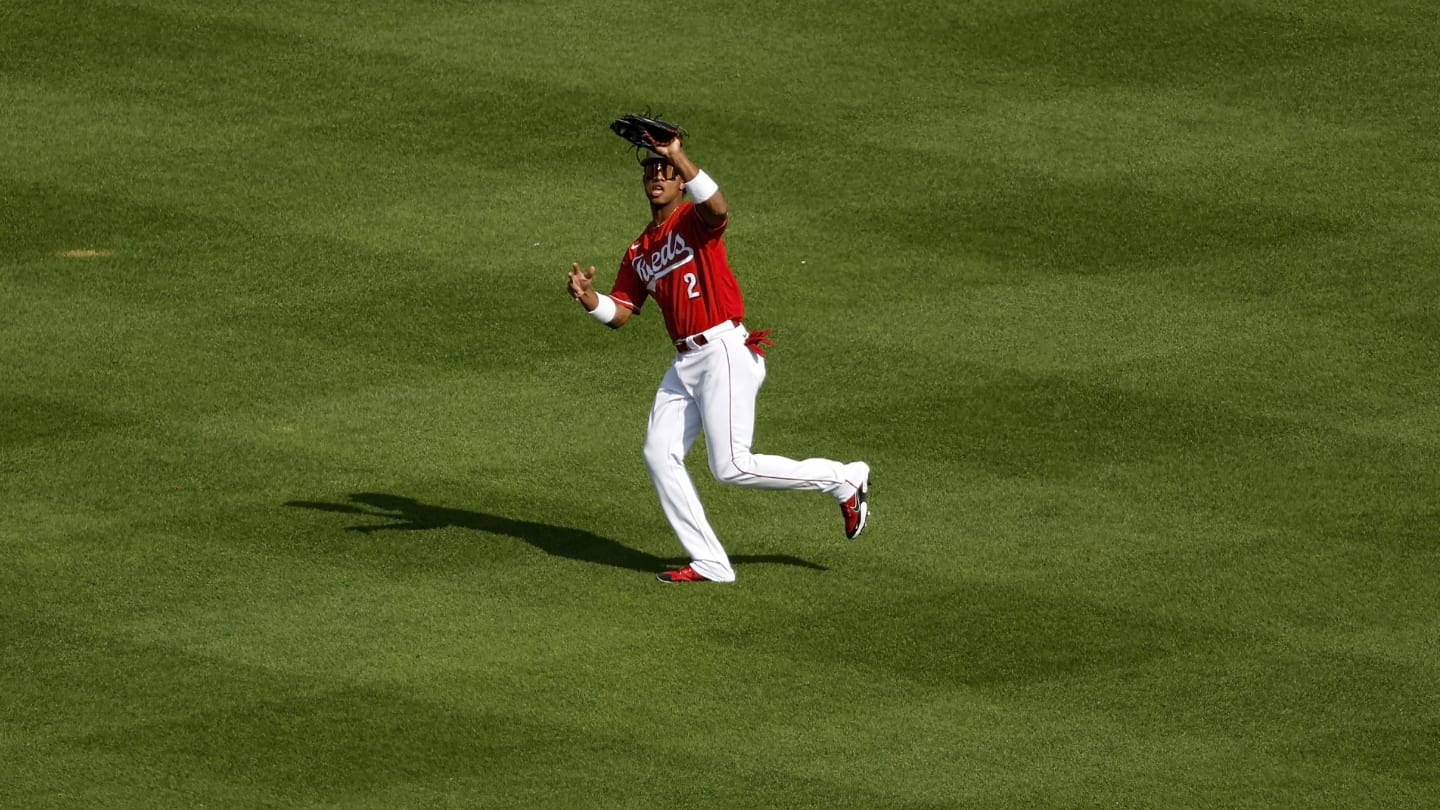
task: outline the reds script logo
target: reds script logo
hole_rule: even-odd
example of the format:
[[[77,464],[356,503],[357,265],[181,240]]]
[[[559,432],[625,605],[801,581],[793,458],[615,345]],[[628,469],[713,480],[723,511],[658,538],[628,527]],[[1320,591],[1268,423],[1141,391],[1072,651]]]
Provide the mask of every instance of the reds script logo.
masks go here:
[[[633,259],[632,265],[640,279],[653,291],[657,281],[682,266],[694,260],[694,251],[678,232],[672,231],[664,245],[648,255],[641,253]]]

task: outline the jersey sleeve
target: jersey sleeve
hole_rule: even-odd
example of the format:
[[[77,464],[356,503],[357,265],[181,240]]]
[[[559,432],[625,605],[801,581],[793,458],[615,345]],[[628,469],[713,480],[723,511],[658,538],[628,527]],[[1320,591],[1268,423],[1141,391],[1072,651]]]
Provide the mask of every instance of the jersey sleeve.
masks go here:
[[[633,312],[639,313],[648,294],[648,290],[633,268],[628,252],[621,262],[615,282],[609,295],[619,304],[625,306]]]
[[[693,203],[688,203],[682,214],[685,233],[693,236],[697,242],[701,242],[720,238],[728,227],[729,221],[728,215],[718,226],[711,227],[700,215],[697,206]]]

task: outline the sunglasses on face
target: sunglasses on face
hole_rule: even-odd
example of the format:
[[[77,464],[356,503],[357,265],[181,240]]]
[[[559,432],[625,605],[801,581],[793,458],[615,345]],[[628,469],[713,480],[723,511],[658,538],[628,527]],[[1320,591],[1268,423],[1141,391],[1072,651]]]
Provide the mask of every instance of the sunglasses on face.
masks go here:
[[[644,178],[648,180],[657,177],[666,180],[672,180],[678,176],[678,170],[674,165],[657,161],[651,161],[643,165]]]

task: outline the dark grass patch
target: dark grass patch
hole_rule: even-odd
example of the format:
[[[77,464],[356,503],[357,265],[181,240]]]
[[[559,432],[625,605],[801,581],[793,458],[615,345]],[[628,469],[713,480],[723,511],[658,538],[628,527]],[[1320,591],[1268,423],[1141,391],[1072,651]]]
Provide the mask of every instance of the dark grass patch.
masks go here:
[[[1228,408],[1213,401],[1177,398],[1131,390],[1064,375],[1045,375],[959,363],[940,384],[923,394],[898,388],[871,394],[886,403],[873,406],[877,417],[864,423],[865,434],[881,446],[924,457],[946,458],[956,467],[979,467],[992,474],[1027,477],[1068,477],[1090,467],[1163,458],[1203,458],[1226,446],[1238,449],[1300,430],[1293,424]],[[832,407],[817,401],[806,420],[825,424]]]
[[[1015,167],[967,176],[959,193],[942,191],[920,204],[910,205],[887,201],[851,201],[832,213],[847,232],[858,233],[908,253],[921,246],[1000,264],[1004,269],[985,278],[1013,283],[1018,278],[1055,274],[1092,275],[1125,272],[1160,274],[1203,262],[1228,261],[1227,272],[1238,274],[1270,272],[1247,261],[1254,252],[1339,237],[1350,229],[1341,221],[1248,201],[1183,195],[1127,180],[1085,180],[1043,176]]]
[[[604,113],[618,102],[598,92],[524,80],[501,73],[419,62],[398,51],[364,50],[337,45],[334,40],[221,17],[174,13],[135,5],[79,2],[59,25],[47,15],[22,16],[0,33],[0,72],[74,92],[156,106],[155,114],[168,117],[181,110],[211,131],[234,126],[242,148],[259,122],[270,122],[262,138],[272,158],[287,154],[292,171],[303,174],[315,162],[327,159],[327,149],[362,149],[369,153],[365,165],[375,166],[384,155],[392,159],[445,155],[463,159],[469,171],[531,163],[544,148],[566,150],[586,135],[603,133]],[[174,149],[184,155],[190,144],[174,143]]]
[[[984,23],[956,26],[960,52],[1013,72],[1038,72],[1066,86],[1110,85],[1199,90],[1226,101],[1338,122],[1366,121],[1371,124],[1415,133],[1436,121],[1435,106],[1417,102],[1440,75],[1433,28],[1411,15],[1356,8],[1348,20],[1319,17],[1297,8],[1292,14],[1235,2],[1188,2],[1157,4],[1128,0],[1104,5],[1065,3]]]
[[[1182,2],[1157,5],[1129,0],[1097,6],[1071,3],[1010,17],[994,25],[965,27],[966,52],[1015,71],[1041,71],[1067,85],[1169,86],[1204,90],[1226,100],[1303,115],[1316,115],[1340,122],[1362,118],[1373,124],[1407,129],[1435,119],[1433,105],[1416,104],[1417,94],[1440,73],[1440,62],[1433,47],[1434,30],[1411,16],[1359,9],[1346,20],[1257,8],[1243,3]]]
[[[1357,768],[1410,782],[1432,784],[1440,780],[1440,716],[1428,699],[1432,674],[1427,670],[1369,656],[1327,651],[1287,650],[1263,639],[1236,638],[1210,655],[1186,655],[1157,667],[1134,670],[1110,681],[1095,680],[1073,689],[1073,699],[1103,713],[1154,729],[1185,733],[1211,733],[1261,747],[1288,761],[1323,761],[1339,772]],[[1036,693],[1037,699],[1057,699],[1053,693]]]
[[[185,213],[164,205],[137,202],[97,191],[86,191],[0,176],[0,195],[8,202],[6,216],[0,219],[0,235],[5,238],[7,263],[50,257],[72,249],[108,250],[111,255],[95,257],[95,261],[82,262],[73,260],[49,264],[54,274],[60,278],[73,278],[100,288],[113,282],[103,271],[112,270],[126,253],[152,250],[164,244],[205,244],[218,229],[214,220]],[[12,267],[0,266],[0,272],[10,272],[21,282],[33,281]]]
[[[887,595],[875,593],[868,600],[837,593],[834,601],[780,621],[750,622],[726,634],[732,644],[803,660],[832,662],[931,684],[1004,690],[1035,681],[1061,681],[1078,676],[1122,670],[1212,643],[1215,631],[1106,607],[1058,592],[1038,592],[996,584],[975,583],[920,590],[897,588]]]
[[[1322,62],[1347,45],[1365,40],[1365,32],[1296,14],[1283,14],[1238,3],[1181,2],[1158,5],[1132,0],[1099,5],[1071,3],[1008,17],[997,23],[970,29],[967,51],[1014,69],[1045,70],[1072,82],[1187,85],[1229,80],[1256,71],[1289,64]]]
[[[0,448],[14,448],[30,445],[73,440],[125,425],[131,420],[119,415],[79,406],[70,401],[22,394],[0,394]]]

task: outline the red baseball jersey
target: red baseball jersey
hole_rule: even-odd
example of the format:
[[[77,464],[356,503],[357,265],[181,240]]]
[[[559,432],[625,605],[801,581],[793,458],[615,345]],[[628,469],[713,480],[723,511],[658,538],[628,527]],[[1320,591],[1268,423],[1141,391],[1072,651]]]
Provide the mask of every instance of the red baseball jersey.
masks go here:
[[[743,320],[743,301],[738,283],[728,263],[722,237],[729,220],[712,229],[700,216],[693,203],[686,201],[664,222],[658,225],[651,223],[630,246],[621,262],[616,281],[610,295],[618,303],[638,313],[647,297],[654,298],[662,313],[669,334],[674,341],[698,333],[727,320]]]

